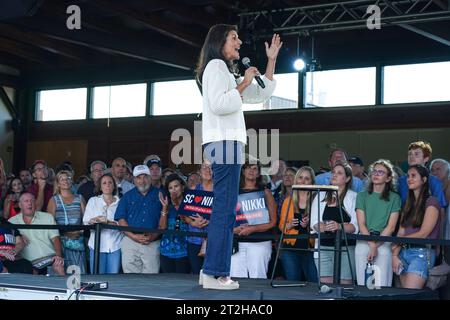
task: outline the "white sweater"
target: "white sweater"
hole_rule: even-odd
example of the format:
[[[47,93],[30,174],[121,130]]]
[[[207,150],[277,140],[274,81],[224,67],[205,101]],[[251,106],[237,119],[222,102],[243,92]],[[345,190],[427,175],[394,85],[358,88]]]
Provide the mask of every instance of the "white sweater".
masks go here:
[[[239,92],[236,88],[243,78],[235,80],[234,76],[230,73],[226,64],[223,60],[217,59],[213,59],[206,65],[202,78],[203,102],[202,133],[202,144],[218,141],[229,140],[239,141],[246,145],[247,140],[246,129],[242,107],[242,103],[261,103],[268,99],[272,94],[275,89],[276,84],[275,80],[270,80],[263,76],[262,78],[266,86],[264,89],[253,83],[244,90],[241,97]]]

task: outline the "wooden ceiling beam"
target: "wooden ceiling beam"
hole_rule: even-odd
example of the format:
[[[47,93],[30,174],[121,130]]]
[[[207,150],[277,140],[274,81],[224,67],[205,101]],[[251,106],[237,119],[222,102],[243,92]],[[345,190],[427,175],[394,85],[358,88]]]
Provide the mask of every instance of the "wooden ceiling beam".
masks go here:
[[[206,13],[206,11],[200,12],[195,10],[188,6],[180,6],[177,1],[171,0],[151,0],[152,3],[158,6],[176,14],[179,16],[189,20],[194,23],[202,26],[206,28],[210,28],[213,25],[219,22],[220,20],[219,18],[213,15]]]
[[[0,35],[15,40],[37,47],[46,51],[72,59],[79,61],[85,61],[85,54],[78,48],[74,46],[39,35],[39,34],[27,31],[23,31],[18,28],[4,23],[0,23]]]
[[[97,0],[88,3],[106,12],[122,15],[132,19],[141,23],[147,27],[163,35],[197,48],[201,47],[202,42],[198,37],[183,30],[178,26],[165,20],[156,14],[146,14],[134,10],[124,5],[117,4],[117,3],[104,0]]]
[[[12,55],[20,57],[30,61],[38,63],[44,65],[51,65],[51,60],[50,58],[31,49],[22,44],[12,40],[6,38],[0,37],[0,51],[8,53]]]
[[[187,70],[194,68],[196,56],[191,57],[174,50],[170,50],[155,43],[150,44],[148,39],[141,39],[144,41],[138,41],[134,39],[120,38],[114,35],[84,28],[80,30],[72,31],[68,30],[65,25],[58,28],[55,27],[55,23],[48,19],[42,20],[34,17],[32,23],[27,23],[27,20],[14,23],[25,29],[40,33],[48,37],[72,43],[90,48],[96,50],[130,57],[141,60],[150,61]]]

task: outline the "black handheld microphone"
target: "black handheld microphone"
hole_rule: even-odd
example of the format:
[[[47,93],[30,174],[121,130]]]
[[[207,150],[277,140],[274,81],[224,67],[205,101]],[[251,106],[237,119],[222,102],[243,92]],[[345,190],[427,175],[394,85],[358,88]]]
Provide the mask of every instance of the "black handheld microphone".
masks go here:
[[[243,65],[247,68],[251,67],[250,60],[248,57],[243,57],[241,61]],[[263,81],[259,76],[255,76],[255,79],[260,86],[260,87],[265,88],[265,85]]]

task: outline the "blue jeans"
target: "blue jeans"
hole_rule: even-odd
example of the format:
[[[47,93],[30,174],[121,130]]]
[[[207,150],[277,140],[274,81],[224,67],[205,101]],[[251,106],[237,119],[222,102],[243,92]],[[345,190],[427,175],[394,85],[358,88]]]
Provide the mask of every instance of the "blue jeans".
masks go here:
[[[121,262],[121,251],[120,249],[110,253],[105,253],[101,252],[99,259],[99,274],[106,274],[104,273],[113,274],[119,273]],[[90,268],[92,275],[94,272],[94,250],[90,249]]]
[[[233,230],[236,218],[236,208],[238,197],[241,166],[243,161],[243,143],[236,141],[220,141],[210,143],[205,146],[205,157],[212,162],[214,194],[214,199],[210,221],[208,228],[208,237],[205,260],[203,266],[203,273],[216,276],[229,276],[230,272],[233,240]]]
[[[429,269],[435,265],[436,255],[435,250],[424,248],[407,248],[409,249],[402,248],[399,254],[399,257],[403,265],[403,269],[402,273],[406,272],[410,272],[416,274],[427,281]]]
[[[309,282],[317,282],[317,271],[312,252],[300,251],[282,251],[280,259],[281,259],[284,272],[286,280],[299,281],[305,280]]]

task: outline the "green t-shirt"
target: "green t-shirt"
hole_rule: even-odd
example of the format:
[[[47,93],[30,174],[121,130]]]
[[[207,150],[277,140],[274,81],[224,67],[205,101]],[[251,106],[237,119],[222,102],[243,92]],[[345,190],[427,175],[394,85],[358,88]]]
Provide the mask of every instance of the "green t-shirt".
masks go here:
[[[366,226],[369,231],[375,231],[382,232],[387,225],[392,212],[400,212],[401,206],[401,199],[399,195],[393,192],[390,192],[389,197],[389,201],[387,201],[380,199],[380,193],[373,192],[370,195],[368,191],[364,191],[357,194],[356,209],[364,210],[365,216]]]

